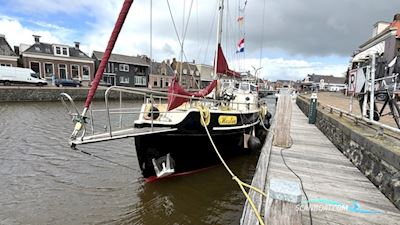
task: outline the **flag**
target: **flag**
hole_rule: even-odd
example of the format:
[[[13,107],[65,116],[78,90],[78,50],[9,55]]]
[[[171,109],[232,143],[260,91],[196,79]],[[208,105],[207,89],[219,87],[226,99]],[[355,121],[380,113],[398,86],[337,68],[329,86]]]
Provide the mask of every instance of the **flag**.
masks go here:
[[[239,42],[237,46],[237,50],[236,53],[239,53],[244,52],[244,38],[242,38]]]

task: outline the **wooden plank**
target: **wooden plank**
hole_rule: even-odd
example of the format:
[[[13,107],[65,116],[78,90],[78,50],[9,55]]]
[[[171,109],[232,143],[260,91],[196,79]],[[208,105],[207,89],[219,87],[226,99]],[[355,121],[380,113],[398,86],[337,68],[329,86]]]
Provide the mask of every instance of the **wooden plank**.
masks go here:
[[[277,126],[274,129],[274,134],[273,145],[275,146],[286,147],[290,147],[291,142],[290,135],[290,129],[292,109],[292,104],[291,97],[289,91],[285,92],[283,92],[279,97],[277,104],[276,113]]]
[[[266,178],[268,170],[271,148],[272,150],[272,144],[273,136],[272,132],[269,132],[260,154],[256,169],[251,185],[260,189],[260,190],[264,190],[266,183],[267,179]],[[246,199],[244,208],[242,213],[241,222],[242,225],[255,225],[259,224],[259,223],[250,205]],[[263,196],[260,194],[250,189],[249,194],[250,198],[252,199],[261,215],[263,208],[262,206],[263,202]],[[276,125],[276,121],[274,118],[272,122],[271,129],[273,129]]]
[[[346,205],[351,206],[353,201],[358,201],[362,210],[375,210],[383,213],[373,214],[368,214],[349,211],[312,211],[313,225],[325,224],[399,224],[400,218],[400,212],[340,151],[330,142],[328,138],[313,125],[309,124],[307,119],[297,106],[293,106],[292,114],[291,134],[293,141],[293,146],[289,149],[282,151],[285,161],[302,179],[305,191],[310,199],[325,199],[339,202]],[[268,174],[266,177],[268,183],[270,179],[277,178],[298,181],[298,179],[284,164],[281,155],[281,147],[272,147],[271,152]],[[310,224],[308,211],[302,211],[302,224]],[[266,205],[273,203],[269,200]],[[266,187],[265,191],[269,191]],[[303,193],[303,201],[305,197]],[[266,224],[269,224],[266,219]]]

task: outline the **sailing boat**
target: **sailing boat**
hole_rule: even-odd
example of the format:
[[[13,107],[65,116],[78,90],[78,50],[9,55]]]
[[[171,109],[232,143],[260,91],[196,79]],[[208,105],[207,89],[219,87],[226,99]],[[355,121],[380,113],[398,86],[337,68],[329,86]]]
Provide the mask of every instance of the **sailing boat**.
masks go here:
[[[269,127],[269,117],[266,109],[259,102],[257,84],[240,80],[240,73],[230,70],[221,46],[222,21],[224,5],[224,0],[219,0],[219,14],[216,51],[214,65],[214,71],[217,76],[206,88],[197,92],[189,92],[184,89],[175,77],[167,93],[126,87],[110,87],[106,92],[106,109],[109,127],[107,132],[87,135],[86,128],[86,116],[90,111],[90,104],[123,23],[133,0],[125,0],[119,17],[85,103],[85,107],[82,114],[77,113],[77,109],[72,114],[76,123],[75,128],[70,138],[70,143],[75,149],[76,145],[134,137],[137,155],[141,171],[145,178],[159,178],[188,172],[218,164],[218,159],[207,136],[206,127],[223,157],[230,157],[247,153],[251,150],[258,150],[261,146],[261,141],[266,134],[262,131],[265,126]],[[121,129],[112,129],[108,104],[108,94],[112,91],[131,93],[143,95],[145,101],[140,110],[139,118],[135,120],[133,126]],[[67,94],[63,93],[61,98],[70,100],[74,107],[73,101]],[[201,113],[204,120],[201,119]]]

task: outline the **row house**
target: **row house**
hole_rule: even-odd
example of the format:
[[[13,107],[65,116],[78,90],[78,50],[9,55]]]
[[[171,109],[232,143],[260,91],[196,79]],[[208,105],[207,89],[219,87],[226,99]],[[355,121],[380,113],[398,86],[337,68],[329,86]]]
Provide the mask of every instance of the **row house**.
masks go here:
[[[202,64],[198,64],[196,65],[198,72],[199,70],[200,76],[201,88],[205,88],[207,86],[215,79],[214,74],[214,70],[213,66]]]
[[[308,74],[306,78],[304,79],[303,80],[301,85],[303,90],[313,90],[334,91],[340,91],[346,89],[347,85],[345,83],[345,77],[335,77],[332,75],[324,75]]]
[[[172,82],[172,80],[174,76],[174,72],[172,68],[169,63],[168,59],[167,62],[164,61],[160,63],[158,62],[152,62],[151,65],[151,71],[150,71],[148,87],[152,89],[167,90],[169,86]]]
[[[21,52],[21,61],[23,67],[32,69],[34,71],[42,78],[49,80],[56,79],[72,79],[81,81],[83,85],[87,86],[93,78],[94,70],[94,61],[90,57],[80,50],[79,42],[75,42],[75,46],[73,47],[61,44],[52,44],[40,42],[40,36],[34,35],[34,44],[25,49]]]
[[[195,62],[191,63],[187,62],[180,62],[173,58],[171,65],[171,67],[176,75],[177,78],[180,79],[180,84],[181,84],[183,88],[190,89],[200,89],[200,73],[196,66]],[[182,71],[182,74],[179,73]]]
[[[103,81],[112,85],[120,86],[133,87],[148,87],[149,74],[150,60],[147,56],[131,56],[116,54],[111,54],[106,67],[104,71],[103,77]],[[97,71],[104,54],[104,52],[94,51],[91,58],[95,60],[95,66]]]
[[[5,37],[5,35],[0,34],[0,66],[6,66],[13,67],[17,67],[18,58],[20,58],[18,56],[13,50],[10,46]]]

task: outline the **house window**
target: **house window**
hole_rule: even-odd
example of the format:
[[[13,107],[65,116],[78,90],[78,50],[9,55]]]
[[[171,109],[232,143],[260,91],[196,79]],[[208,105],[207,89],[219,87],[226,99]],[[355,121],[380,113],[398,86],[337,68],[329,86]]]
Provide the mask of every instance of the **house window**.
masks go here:
[[[35,52],[36,51],[40,52],[40,47],[36,46],[35,48]]]
[[[129,77],[121,76],[119,77],[120,83],[126,84],[129,84]]]
[[[198,77],[200,75],[199,71],[196,71],[195,73]]]
[[[73,79],[78,79],[80,78],[79,73],[79,65],[71,65],[71,75]]]
[[[190,75],[194,75],[194,71],[192,70],[190,70]]]
[[[185,74],[187,74],[187,69],[183,69],[183,74],[187,75]]]
[[[82,65],[82,79],[85,80],[90,80],[90,70],[89,66],[84,65],[83,67]]]
[[[0,64],[0,66],[12,67],[12,65],[10,64]]]
[[[46,53],[51,53],[50,48],[47,48],[45,49]]]
[[[58,65],[59,71],[59,75],[60,79],[67,79],[67,66],[64,64],[60,64]]]
[[[40,77],[41,73],[40,72],[40,63],[38,62],[30,62],[30,67],[35,73],[39,75],[38,77]]]
[[[125,64],[120,64],[119,67],[119,71],[125,72],[129,72],[129,65]]]
[[[54,46],[54,54],[57,56],[69,56],[69,54],[68,47],[58,46]]]
[[[45,78],[46,76],[47,78],[52,76],[54,73],[54,65],[51,63],[44,63],[45,74]]]
[[[166,88],[167,87],[169,86],[169,82],[167,80],[165,83]]]
[[[155,80],[153,84],[154,84],[154,87],[157,87],[158,84],[156,80]]]
[[[145,76],[135,76],[135,85],[146,86],[147,82],[147,80]]]

